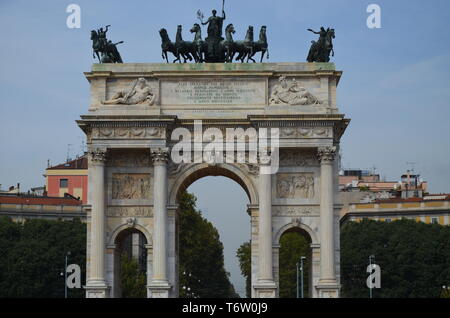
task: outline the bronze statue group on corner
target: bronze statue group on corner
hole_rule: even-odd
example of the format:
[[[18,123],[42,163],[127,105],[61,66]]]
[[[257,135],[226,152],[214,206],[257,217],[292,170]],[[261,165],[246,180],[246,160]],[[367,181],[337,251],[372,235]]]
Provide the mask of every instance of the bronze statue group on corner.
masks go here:
[[[232,36],[236,33],[233,23],[229,24],[225,27],[224,38],[223,35],[223,23],[226,19],[223,0],[222,15],[218,17],[216,9],[212,11],[212,16],[205,21],[203,13],[199,10],[196,14],[201,23],[195,23],[190,30],[194,37],[193,41],[184,41],[182,36],[183,28],[178,24],[175,42],[171,41],[169,36],[167,30],[163,28],[159,30],[162,42],[161,46],[163,59],[169,64],[169,52],[176,58],[172,62],[186,63],[190,61],[197,63],[233,63],[233,61],[239,61],[242,63],[251,61],[257,63],[254,58],[257,53],[261,52],[260,61],[262,63],[265,56],[269,59],[269,53],[267,37],[267,26],[261,26],[258,40],[254,42],[254,26],[249,26],[244,41],[235,41]],[[123,63],[119,52],[116,46],[124,41],[114,43],[106,38],[106,34],[110,25],[106,27],[91,31],[91,38],[93,45],[94,59],[96,56],[100,63]],[[334,57],[333,42],[335,35],[335,29],[321,27],[320,31],[317,32],[311,29],[306,29],[309,31],[319,35],[319,39],[312,42],[307,58],[307,62],[330,62],[330,55]],[[207,37],[203,41],[202,36],[202,25],[207,25]]]

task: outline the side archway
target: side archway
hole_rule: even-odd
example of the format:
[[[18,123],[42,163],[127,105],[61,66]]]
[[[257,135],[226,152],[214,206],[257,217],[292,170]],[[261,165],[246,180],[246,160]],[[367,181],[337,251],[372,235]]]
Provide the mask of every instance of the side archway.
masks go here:
[[[152,251],[152,238],[150,233],[143,225],[133,223],[130,219],[129,223],[118,225],[112,232],[108,240],[107,253],[108,263],[112,265],[107,269],[107,274],[111,287],[111,295],[116,298],[129,297],[146,297],[147,291],[148,278],[151,272]],[[125,280],[127,284],[123,286],[123,274],[127,277]]]
[[[313,278],[317,269],[313,267],[316,262],[313,258],[317,257],[317,249],[318,243],[317,236],[313,230],[307,225],[299,222],[292,222],[287,224],[277,231],[274,238],[274,255],[274,262],[276,265],[276,278],[279,287],[278,294],[279,298],[290,298],[303,297],[313,297],[314,290],[313,285]]]

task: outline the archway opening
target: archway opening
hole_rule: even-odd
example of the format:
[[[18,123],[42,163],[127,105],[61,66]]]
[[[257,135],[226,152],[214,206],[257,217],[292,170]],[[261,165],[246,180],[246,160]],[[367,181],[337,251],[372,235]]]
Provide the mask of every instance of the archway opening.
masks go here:
[[[250,216],[246,213],[253,189],[236,174],[227,169],[215,166],[209,166],[186,176],[177,193],[177,202],[179,206],[177,217],[177,223],[179,266],[179,297],[236,297],[236,292],[241,297],[246,297],[246,279],[242,275],[236,253],[241,244],[250,240],[251,230]],[[192,223],[199,227],[205,241],[201,246],[192,246],[201,234],[193,232]],[[193,205],[186,205],[186,201],[192,200],[191,194],[195,196],[195,211],[190,211]],[[227,289],[227,280],[230,284],[231,289]],[[223,267],[224,273],[216,269]],[[195,212],[200,212],[197,216]]]
[[[115,287],[115,296],[122,298],[143,298],[147,297],[147,257],[147,240],[144,234],[140,231],[134,228],[130,228],[121,231],[116,237],[114,242],[116,247],[114,255]]]
[[[292,227],[284,232],[280,237],[279,246],[279,273],[278,277],[279,281],[279,298],[301,298],[303,289],[303,297],[306,298],[311,297],[312,279],[312,260],[311,237],[307,232],[299,227]]]

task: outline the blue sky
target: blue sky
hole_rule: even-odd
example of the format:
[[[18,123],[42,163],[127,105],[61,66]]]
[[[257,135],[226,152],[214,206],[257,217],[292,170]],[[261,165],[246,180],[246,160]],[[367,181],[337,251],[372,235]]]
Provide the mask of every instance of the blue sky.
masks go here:
[[[336,31],[334,62],[337,68],[344,71],[338,90],[338,106],[352,121],[342,141],[343,167],[362,168],[377,167],[379,172],[389,180],[396,180],[409,166],[406,162],[415,162],[415,170],[428,180],[431,192],[450,192],[450,42],[448,37],[450,4],[448,0],[419,1],[393,0],[277,0],[226,0],[227,22],[233,23],[237,31],[235,38],[243,38],[249,24],[257,28],[267,24],[270,49],[270,62],[300,62],[305,60],[313,36],[306,28],[334,27]],[[192,38],[187,31],[196,21],[196,13],[199,8],[208,16],[212,8],[220,9],[221,0],[86,1],[40,1],[0,0],[0,37],[2,41],[0,52],[0,132],[1,136],[0,179],[3,188],[20,182],[23,189],[44,184],[43,174],[48,158],[54,164],[65,160],[68,144],[72,144],[70,156],[81,152],[82,131],[74,124],[79,115],[87,111],[89,86],[82,73],[89,70],[93,62],[89,30],[108,24],[112,25],[108,35],[114,41],[125,40],[120,51],[125,62],[161,62],[159,29],[165,27],[173,40],[178,23],[184,26],[184,39]],[[213,193],[236,193],[235,201],[241,205],[236,221],[249,222],[245,211],[246,199],[240,187],[230,181],[215,182],[213,177],[198,181],[192,187],[199,195],[199,204],[206,215],[223,215],[230,207],[208,199]],[[66,8],[71,2],[81,6],[81,29],[68,29],[66,25]],[[381,5],[382,29],[368,29],[366,7],[372,3]],[[217,223],[225,244],[227,262],[235,254],[227,245],[229,227]],[[235,265],[229,268],[234,280],[238,272]]]

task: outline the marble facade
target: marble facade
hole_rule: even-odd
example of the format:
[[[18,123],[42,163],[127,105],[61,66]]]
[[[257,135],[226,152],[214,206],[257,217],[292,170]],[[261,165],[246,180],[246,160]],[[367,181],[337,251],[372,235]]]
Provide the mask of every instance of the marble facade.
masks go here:
[[[312,297],[339,297],[340,283],[339,250],[339,205],[337,191],[339,142],[349,122],[339,111],[336,102],[336,88],[342,73],[331,63],[258,63],[246,64],[94,64],[90,72],[85,73],[91,88],[89,108],[77,123],[87,136],[89,151],[89,196],[86,210],[88,214],[87,270],[86,297],[119,297],[117,239],[122,231],[130,228],[142,232],[147,242],[147,283],[148,297],[178,297],[177,196],[197,179],[210,175],[221,175],[237,181],[248,194],[251,220],[252,268],[252,297],[278,297],[278,254],[280,237],[286,231],[296,227],[307,233],[311,242],[312,258],[311,293]],[[226,163],[192,163],[174,164],[169,155],[174,143],[171,139],[171,131],[181,127],[191,131],[195,120],[202,120],[204,128],[256,128],[275,127],[280,129],[279,148],[280,157],[278,173],[271,175],[262,172],[267,168],[264,164]],[[127,99],[137,83],[142,83],[141,93],[147,95],[135,102]]]

